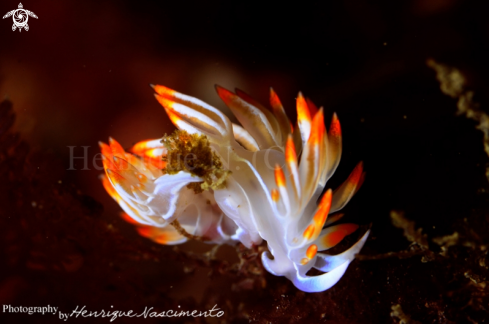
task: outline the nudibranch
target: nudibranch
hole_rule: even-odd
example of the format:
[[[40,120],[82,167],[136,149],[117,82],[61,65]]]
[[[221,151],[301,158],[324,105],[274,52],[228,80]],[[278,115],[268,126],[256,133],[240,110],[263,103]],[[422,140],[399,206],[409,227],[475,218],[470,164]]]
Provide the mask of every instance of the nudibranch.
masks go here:
[[[342,149],[341,127],[337,115],[333,115],[330,128],[326,131],[323,112],[300,93],[296,100],[298,121],[293,127],[276,93],[271,88],[270,95],[271,110],[266,108],[242,91],[231,92],[217,85],[217,93],[236,117],[240,125],[231,122],[229,118],[219,110],[193,97],[185,95],[163,86],[155,85],[156,98],[178,130],[162,138],[139,142],[127,152],[112,138],[108,144],[100,143],[105,171],[102,180],[104,187],[123,209],[126,218],[136,224],[140,234],[162,244],[180,244],[191,238],[217,244],[239,242],[248,247],[260,244],[263,240],[267,241],[269,252],[262,253],[262,262],[267,271],[275,275],[287,277],[297,288],[307,292],[320,292],[328,289],[338,282],[357,253],[361,250],[369,234],[368,230],[352,247],[335,256],[324,253],[359,228],[354,223],[335,224],[342,216],[339,212],[359,189],[364,179],[363,164],[359,163],[344,183],[334,191],[325,189],[327,182],[338,166]],[[314,276],[306,274],[312,267],[325,273]]]

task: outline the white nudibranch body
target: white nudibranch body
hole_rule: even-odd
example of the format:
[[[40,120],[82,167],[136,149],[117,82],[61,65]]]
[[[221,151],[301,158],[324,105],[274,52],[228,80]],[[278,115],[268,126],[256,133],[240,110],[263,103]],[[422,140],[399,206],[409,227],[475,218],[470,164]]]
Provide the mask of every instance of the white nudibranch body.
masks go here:
[[[105,188],[124,210],[125,218],[138,225],[140,234],[162,244],[178,244],[192,238],[215,243],[230,243],[238,241],[249,247],[266,241],[270,252],[262,253],[263,266],[272,274],[287,277],[298,288],[307,292],[323,291],[336,284],[367,239],[369,230],[352,247],[337,256],[324,253],[358,228],[355,224],[332,225],[343,216],[338,213],[358,190],[364,179],[363,164],[359,163],[345,182],[333,192],[330,188],[324,192],[327,182],[338,166],[341,154],[341,128],[335,113],[329,131],[325,129],[323,111],[299,93],[297,100],[298,123],[293,128],[274,90],[270,95],[271,111],[264,107],[239,89],[234,93],[217,86],[217,92],[242,125],[234,124],[219,110],[197,99],[157,84],[155,96],[179,131],[165,138],[139,142],[128,153],[114,140],[110,138],[109,145],[101,143],[105,172],[102,180]],[[326,273],[315,276],[306,275],[312,267]]]

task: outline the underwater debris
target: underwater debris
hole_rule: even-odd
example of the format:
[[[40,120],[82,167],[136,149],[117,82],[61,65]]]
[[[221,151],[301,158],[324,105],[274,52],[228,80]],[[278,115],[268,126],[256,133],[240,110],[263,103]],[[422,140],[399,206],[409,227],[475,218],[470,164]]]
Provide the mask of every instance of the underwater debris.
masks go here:
[[[406,238],[411,242],[419,245],[423,249],[429,249],[427,238],[426,234],[422,234],[422,228],[415,230],[415,222],[405,218],[404,213],[396,211],[391,211],[390,215],[393,225],[398,228],[403,229],[403,233]]]
[[[448,249],[449,247],[457,245],[459,241],[459,236],[458,232],[454,232],[453,234],[440,237],[433,238],[432,241],[440,246],[441,250],[440,255],[444,256],[445,258],[447,255]]]
[[[477,122],[476,128],[483,132],[484,135],[483,142],[485,152],[489,157],[489,116],[481,109],[479,104],[473,101],[474,93],[473,91],[467,89],[467,82],[465,77],[459,69],[442,64],[431,59],[427,61],[427,65],[435,70],[437,74],[437,78],[440,83],[440,88],[444,94],[448,95],[453,98],[458,99],[457,104],[457,114],[462,115]],[[486,170],[486,176],[489,180],[489,166]]]
[[[410,316],[404,313],[400,304],[396,304],[391,307],[392,311],[390,314],[392,318],[398,318],[399,320],[399,324],[421,324],[421,322],[416,321],[412,319],[411,318]]]
[[[403,235],[412,243],[408,250],[371,255],[357,255],[357,259],[362,260],[379,260],[389,258],[395,258],[404,259],[420,255],[422,256],[421,262],[426,262],[434,260],[435,255],[429,248],[428,242],[426,234],[422,234],[422,228],[415,230],[415,222],[405,218],[404,213],[397,211],[391,211],[391,220],[393,225],[398,228],[403,229]]]

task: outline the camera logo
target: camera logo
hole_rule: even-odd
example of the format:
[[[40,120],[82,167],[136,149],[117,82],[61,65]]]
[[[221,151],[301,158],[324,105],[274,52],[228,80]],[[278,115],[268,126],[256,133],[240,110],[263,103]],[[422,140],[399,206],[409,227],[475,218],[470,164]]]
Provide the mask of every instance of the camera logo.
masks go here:
[[[29,29],[29,27],[27,23],[28,21],[28,17],[30,16],[37,19],[39,17],[36,15],[31,11],[23,9],[23,7],[22,3],[19,3],[18,8],[9,12],[3,16],[3,19],[7,18],[11,16],[13,17],[13,21],[12,30],[14,31],[18,28],[20,33],[23,27],[27,32]]]

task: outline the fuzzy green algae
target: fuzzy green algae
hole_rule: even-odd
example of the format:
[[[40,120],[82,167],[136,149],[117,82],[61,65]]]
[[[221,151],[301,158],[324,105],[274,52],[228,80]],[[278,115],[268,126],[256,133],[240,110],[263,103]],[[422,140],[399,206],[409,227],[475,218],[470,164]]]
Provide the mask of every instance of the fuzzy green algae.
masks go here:
[[[167,150],[167,155],[162,159],[167,162],[164,172],[167,174],[175,174],[181,171],[186,171],[205,180],[198,182],[190,183],[187,187],[194,190],[195,194],[211,189],[215,190],[224,188],[226,178],[232,172],[222,167],[222,163],[218,155],[211,149],[209,140],[205,135],[191,134],[183,130],[176,130],[170,135],[165,135],[161,141]]]

